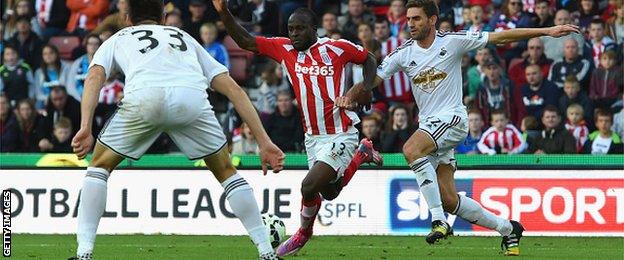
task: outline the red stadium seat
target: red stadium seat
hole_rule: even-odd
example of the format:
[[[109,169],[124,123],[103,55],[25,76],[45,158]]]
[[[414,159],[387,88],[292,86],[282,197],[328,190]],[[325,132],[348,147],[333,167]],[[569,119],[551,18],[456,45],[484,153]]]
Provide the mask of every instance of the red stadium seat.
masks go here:
[[[81,42],[79,37],[75,36],[57,36],[50,38],[49,43],[49,44],[53,45],[58,48],[60,56],[61,59],[70,60],[72,59],[72,51],[77,47],[81,45]]]
[[[230,59],[230,75],[240,84],[244,83],[247,79],[248,75],[247,73],[247,69],[251,62],[252,56],[253,58],[253,53],[246,50],[240,48],[232,38],[229,35],[224,38],[223,43],[228,52]]]

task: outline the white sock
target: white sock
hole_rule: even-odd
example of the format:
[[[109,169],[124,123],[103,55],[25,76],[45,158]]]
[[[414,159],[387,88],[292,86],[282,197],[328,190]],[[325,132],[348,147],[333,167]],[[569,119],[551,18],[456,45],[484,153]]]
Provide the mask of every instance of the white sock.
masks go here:
[[[471,223],[476,224],[483,227],[498,231],[501,235],[506,236],[510,235],[512,231],[512,226],[509,220],[504,219],[497,216],[493,214],[485,209],[478,203],[474,200],[468,197],[458,194],[458,204],[455,210],[454,214]]]
[[[80,197],[80,201],[78,209],[78,221],[77,240],[78,244],[77,255],[81,255],[86,253],[90,253],[93,251],[96,235],[97,228],[106,206],[107,186],[107,180],[109,176],[109,172],[102,168],[88,167],[86,175],[84,179]]]
[[[437,181],[437,178],[435,170],[427,158],[427,156],[416,160],[410,164],[410,167],[415,173],[420,192],[425,199],[429,207],[430,213],[431,211],[433,221],[437,220],[446,221],[442,205],[440,193]]]
[[[236,173],[222,183],[226,197],[234,213],[240,220],[247,231],[250,237],[256,246],[260,254],[266,253],[274,251],[270,243],[270,234],[268,228],[263,224],[259,209],[251,188],[245,180],[245,179]]]

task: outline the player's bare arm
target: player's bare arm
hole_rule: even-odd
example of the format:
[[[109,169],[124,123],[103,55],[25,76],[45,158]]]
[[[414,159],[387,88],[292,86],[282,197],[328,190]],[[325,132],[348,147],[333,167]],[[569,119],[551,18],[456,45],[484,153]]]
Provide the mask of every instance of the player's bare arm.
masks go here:
[[[507,30],[499,32],[493,32],[489,33],[488,43],[499,44],[505,44],[542,36],[561,37],[567,35],[571,33],[580,33],[579,27],[575,25],[567,24],[565,25],[560,25],[551,27],[543,28],[519,28]]]
[[[365,85],[363,81],[355,84],[349,89],[345,95],[337,98],[335,102],[335,105],[340,108],[351,110],[356,110],[359,104],[356,101],[361,97],[366,96],[366,93],[371,91],[382,83],[384,80],[375,73],[374,79],[370,85]]]
[[[274,173],[280,172],[283,168],[285,155],[275,144],[274,145],[264,129],[255,109],[244,90],[225,72],[214,77],[211,84],[214,90],[226,96],[233,105],[243,121],[247,123],[258,143],[260,151],[260,155],[264,174],[267,174],[267,163],[271,166]]]
[[[102,88],[106,78],[105,69],[101,66],[95,64],[89,71],[85,80],[81,106],[81,122],[80,129],[72,140],[72,145],[74,153],[78,156],[79,159],[83,159],[86,155],[93,147],[94,139],[92,135],[92,125],[95,109],[97,105],[101,88]]]
[[[223,22],[227,32],[233,39],[237,43],[240,48],[255,52],[257,51],[257,48],[255,38],[239,24],[235,20],[233,16],[227,7],[227,0],[212,0],[213,4],[220,17],[221,21]]]

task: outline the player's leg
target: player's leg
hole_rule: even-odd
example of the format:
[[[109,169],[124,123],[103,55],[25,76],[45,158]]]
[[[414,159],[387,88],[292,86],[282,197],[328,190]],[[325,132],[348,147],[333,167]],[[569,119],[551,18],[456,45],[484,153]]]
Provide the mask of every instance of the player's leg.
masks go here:
[[[214,154],[204,158],[206,165],[216,178],[223,186],[226,198],[233,212],[242,223],[258,250],[259,254],[264,257],[275,253],[270,243],[269,235],[269,231],[264,225],[262,221],[259,208],[251,187],[242,176],[239,175],[234,167],[231,163],[230,156],[225,146]]]
[[[339,185],[333,185],[327,189],[326,193],[329,195],[327,196],[323,195],[324,198],[330,200],[328,196],[335,194],[334,198],[339,194],[342,188],[348,184],[360,166],[364,163],[372,163],[378,166],[383,166],[383,158],[378,151],[374,150],[372,141],[366,138],[361,140],[353,158],[347,167],[344,172],[344,176],[340,179]]]
[[[476,201],[466,196],[458,194],[455,188],[455,183],[454,178],[455,166],[448,164],[440,164],[437,170],[439,186],[445,211],[458,216],[463,219],[471,223],[499,232],[503,237],[503,243],[506,255],[519,255],[519,241],[522,236],[523,227],[518,223],[501,218],[495,215],[484,208]]]
[[[432,231],[426,239],[427,243],[432,243],[441,238],[448,236],[450,233],[450,229],[443,211],[441,198],[435,170],[428,158],[427,155],[437,150],[437,146],[432,136],[424,130],[419,129],[408,139],[403,148],[403,153],[410,167],[415,174],[418,185],[421,193],[429,206],[430,213],[432,214]]]
[[[78,246],[77,253],[78,259],[91,259],[98,226],[101,217],[105,209],[107,194],[107,183],[109,175],[112,171],[124,158],[98,142],[96,142],[91,163],[87,170],[83,183],[81,191],[77,217],[78,221],[77,238]]]

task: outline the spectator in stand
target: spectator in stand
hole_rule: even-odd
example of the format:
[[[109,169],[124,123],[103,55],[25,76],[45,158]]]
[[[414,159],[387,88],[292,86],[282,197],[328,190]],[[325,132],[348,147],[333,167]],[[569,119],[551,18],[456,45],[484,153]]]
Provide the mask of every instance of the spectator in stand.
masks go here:
[[[119,79],[120,77],[119,72],[114,71],[104,83],[102,88],[100,91],[99,99],[94,114],[94,118],[93,131],[94,135],[99,134],[104,125],[112,115],[117,108],[119,103],[123,97],[123,92],[124,84]]]
[[[594,67],[598,68],[600,65],[600,58],[601,54],[610,50],[615,50],[617,47],[615,43],[612,39],[605,35],[605,22],[600,19],[594,19],[591,23],[589,29],[589,39],[585,42],[585,47],[593,59],[594,63]]]
[[[574,39],[570,38],[564,42],[564,58],[552,64],[548,77],[548,80],[556,84],[559,88],[563,88],[566,77],[573,76],[585,86],[588,86],[594,63],[580,56],[578,43]]]
[[[377,63],[381,63],[381,47],[380,43],[375,38],[373,32],[373,28],[371,24],[366,23],[358,24],[357,31],[357,37],[358,41],[356,43],[362,46],[376,57]],[[353,83],[361,82],[363,81],[362,65],[352,64],[352,77]]]
[[[72,126],[70,120],[64,117],[62,117],[54,124],[52,138],[51,140],[43,139],[39,142],[39,147],[41,152],[64,153],[68,153],[72,152],[71,142],[72,132]]]
[[[537,0],[535,6],[535,14],[537,17],[536,27],[541,28],[550,27],[554,25],[554,20],[551,11],[550,4],[548,0]]]
[[[382,97],[380,101],[387,103],[386,108],[395,104],[396,103],[403,103],[407,105],[414,102],[409,78],[404,72],[400,71],[387,80],[384,80],[378,89]],[[388,20],[384,18],[378,18],[375,23],[374,33],[375,37],[381,44],[381,59],[386,57],[405,42],[397,37],[391,35],[390,30],[390,24]],[[402,2],[400,1],[392,1],[395,2]]]
[[[381,132],[381,121],[379,117],[375,114],[363,117],[361,125],[362,127],[361,138],[367,138],[372,141],[375,150],[381,150],[381,140],[380,136]]]
[[[357,37],[358,25],[362,23],[367,23],[371,24],[375,21],[375,16],[371,12],[367,10],[362,0],[348,0],[348,13],[344,15],[339,17],[338,21],[344,38],[350,41],[355,42],[357,41]]]
[[[3,16],[3,24],[5,20],[7,23],[5,30],[4,38],[7,39],[13,36],[17,31],[17,22],[18,18],[23,16],[27,18],[30,27],[37,35],[41,36],[41,28],[37,19],[35,13],[32,8],[34,4],[29,0],[18,0],[15,4],[14,8],[8,16],[6,20]]]
[[[207,52],[216,60],[223,65],[229,69],[230,68],[229,55],[224,45],[216,41],[218,34],[217,27],[212,23],[206,23],[201,26],[200,30],[200,34],[202,45]]]
[[[565,128],[572,134],[576,141],[576,147],[577,153],[581,153],[583,146],[586,141],[589,134],[589,130],[587,126],[586,122],[583,117],[584,112],[582,107],[578,104],[571,104],[567,109],[566,113],[567,115],[567,120],[565,124]]]
[[[277,36],[279,32],[279,9],[276,2],[264,0],[250,0],[239,15],[242,21],[251,23],[252,27],[251,32],[258,35],[271,36]]]
[[[78,101],[81,100],[84,87],[84,82],[86,78],[88,71],[89,65],[91,62],[95,53],[102,43],[101,39],[95,34],[89,34],[83,41],[86,49],[86,53],[75,60],[71,66],[69,72],[68,80],[67,91],[72,97]]]
[[[616,8],[615,12],[613,16],[607,20],[606,25],[606,34],[618,44],[624,44],[624,0],[617,0]]]
[[[467,73],[469,96],[474,99],[480,86],[481,86],[485,76],[485,65],[486,61],[493,60],[492,50],[487,47],[477,50],[474,60],[478,63],[468,69]]]
[[[167,14],[165,20],[165,24],[166,26],[170,26],[182,29],[183,27],[183,23],[179,10],[174,10],[174,11]]]
[[[206,16],[206,10],[207,8],[205,0],[189,0],[188,10],[190,11],[190,16],[183,20],[183,25],[182,29],[199,42],[201,42],[200,33],[200,28],[204,23],[209,22]]]
[[[109,4],[109,0],[66,0],[66,4],[71,13],[67,26],[67,32],[83,36],[95,29],[98,23],[105,18],[108,10]]]
[[[328,33],[334,31],[338,30],[338,23],[336,14],[335,14],[331,12],[326,12],[322,17],[322,25],[321,27],[317,29],[317,34],[321,37],[328,37]]]
[[[387,124],[386,131],[382,135],[382,147],[381,151],[387,153],[400,153],[403,146],[412,134],[416,131],[417,127],[413,124],[413,120],[407,108],[404,105],[398,104],[390,108],[390,118]]]
[[[531,145],[528,141],[534,140],[540,135],[540,131],[538,122],[536,118],[532,116],[526,116],[528,117],[524,117],[521,121],[521,128],[523,140],[527,143],[527,147]]]
[[[457,24],[452,31],[467,31],[470,29],[468,29],[471,24],[471,13],[470,6],[468,5],[464,5],[461,9],[461,19],[462,20],[458,19]],[[442,19],[438,17],[438,21],[442,21]],[[444,18],[444,20],[449,20],[448,18]]]
[[[523,4],[521,0],[505,0],[500,10],[493,14],[490,18],[490,25],[496,32],[516,28],[530,28],[535,26],[536,18],[530,14],[523,11]],[[511,59],[521,56],[523,50],[526,49],[526,42],[513,42],[515,43],[508,44],[498,48],[498,54],[505,59],[508,65]]]
[[[622,137],[624,137],[624,107],[622,107],[614,116],[613,124],[612,129],[615,133]],[[623,98],[622,100],[624,100],[624,95]]]
[[[459,144],[457,148],[455,149],[458,154],[480,154],[477,146],[482,136],[483,132],[484,122],[482,118],[481,112],[477,110],[470,110],[468,113],[468,121],[469,133],[464,142]]]
[[[117,0],[116,7],[118,11],[116,13],[108,15],[93,31],[92,33],[99,35],[108,30],[112,30],[113,34],[120,30],[131,25],[126,21],[126,17],[128,14],[129,9],[128,5],[127,0]]]
[[[8,98],[4,94],[0,93],[0,152],[13,152],[17,149],[18,143],[18,137],[19,127],[9,103]]]
[[[583,147],[584,153],[591,154],[624,154],[624,146],[620,136],[612,131],[611,129],[613,122],[613,115],[610,111],[600,109],[596,114],[595,124],[598,130],[591,133],[588,140]]]
[[[247,123],[243,122],[240,128],[240,135],[233,138],[232,153],[240,155],[245,154],[259,154],[259,149],[258,144],[249,127]]]
[[[538,38],[533,38],[528,41],[528,56],[524,59],[515,59],[511,61],[509,71],[509,77],[512,82],[519,86],[526,84],[526,79],[524,73],[527,66],[532,64],[539,65],[541,72],[543,78],[548,78],[549,73],[552,62],[552,60],[548,59],[544,54],[544,46],[542,41]]]
[[[477,146],[480,153],[489,155],[502,154],[520,154],[525,148],[525,142],[522,137],[522,135],[514,125],[510,124],[505,111],[497,109],[491,112],[491,127],[484,132]]]
[[[568,107],[572,104],[578,104],[582,107],[584,112],[583,117],[587,120],[591,120],[593,117],[593,113],[594,109],[591,101],[585,92],[580,90],[580,85],[578,81],[575,76],[571,75],[566,78],[564,85],[564,94],[560,98],[558,103],[558,107],[561,113],[566,113]]]
[[[37,113],[34,107],[34,104],[31,100],[25,99],[19,102],[17,106],[16,117],[19,126],[18,139],[17,137],[18,143],[16,152],[39,152],[38,144],[41,137],[46,133],[41,129],[41,124],[43,120],[42,116]]]
[[[542,74],[538,65],[529,65],[526,69],[526,76],[527,84],[524,85],[521,90],[522,96],[522,101],[525,107],[526,114],[539,118],[544,107],[550,105],[557,106],[560,95],[560,91],[555,84],[542,78]],[[524,115],[519,116],[524,118]]]
[[[388,10],[387,19],[389,21],[390,35],[394,37],[399,37],[400,33],[407,30],[407,20],[406,15],[405,0],[390,0],[390,6]]]
[[[557,61],[562,59],[564,56],[564,49],[560,47],[564,45],[565,41],[569,39],[573,39],[579,44],[576,46],[583,47],[585,44],[585,38],[580,34],[574,33],[562,37],[556,38],[548,36],[544,36],[540,37],[544,44],[544,52],[547,58]],[[554,23],[556,25],[563,25],[572,23],[569,11],[562,9],[556,12]],[[584,48],[579,48],[579,55],[583,56],[585,52]]]
[[[250,99],[251,99],[255,107],[262,116],[267,116],[275,112],[279,92],[284,91],[290,91],[290,89],[287,80],[283,79],[281,68],[277,63],[271,60],[264,64],[260,74],[261,83],[259,89],[248,89]]]
[[[44,42],[47,42],[48,39],[53,36],[60,35],[65,29],[69,20],[70,12],[66,5],[66,0],[35,0],[35,9],[37,13],[36,19],[41,28],[41,36]]]
[[[561,118],[557,108],[549,105],[544,108],[542,119],[542,123],[544,128],[538,136],[529,142],[528,152],[538,154],[576,154],[576,147],[575,145],[576,141],[572,135],[561,125]]]
[[[293,97],[289,90],[284,90],[277,93],[277,110],[264,121],[264,126],[271,140],[284,152],[301,152],[303,145],[303,130],[300,117],[293,102]]]
[[[484,22],[484,13],[483,6],[479,5],[473,5],[469,8],[470,12],[470,25],[467,29],[468,31],[489,32],[493,31],[493,28],[488,24]]]
[[[597,18],[599,19],[599,7],[596,0],[578,0],[579,5],[577,11],[572,15],[578,20],[578,24],[581,28],[581,31],[585,31],[589,26],[592,21]]]
[[[616,65],[617,54],[613,51],[608,51],[601,54],[600,61],[600,67],[595,70],[592,75],[589,88],[589,96],[596,108],[600,108],[609,109],[613,103],[615,103],[622,94],[622,90],[624,86],[624,80],[622,68],[621,66]]]
[[[3,55],[3,64],[0,68],[0,76],[2,79],[0,82],[0,91],[6,95],[12,107],[16,106],[18,101],[20,100],[29,98],[34,100],[36,96],[36,90],[34,86],[34,81],[32,71],[29,65],[25,63],[20,59],[16,48],[9,45],[5,47]]]
[[[453,30],[453,24],[451,20],[446,19],[444,20],[440,20],[438,28],[439,31],[448,32],[452,32]]]
[[[484,122],[489,121],[491,112],[495,110],[502,110],[509,114],[512,122],[519,123],[519,120],[517,110],[521,108],[512,105],[515,103],[512,95],[513,87],[512,83],[502,75],[501,68],[490,58],[484,62],[485,78],[478,91],[474,105],[481,113]]]
[[[80,103],[72,97],[68,95],[65,87],[61,86],[55,86],[52,90],[49,97],[46,108],[46,116],[43,120],[41,125],[42,133],[41,137],[47,139],[48,143],[52,139],[53,126],[57,123],[60,118],[65,117],[69,119],[72,125],[80,125],[80,116],[81,112],[80,107]],[[73,131],[72,136],[76,133]]]
[[[30,18],[26,16],[21,16],[17,18],[17,25],[16,23],[17,31],[13,36],[13,37],[7,40],[7,45],[11,45],[17,48],[20,56],[26,63],[30,65],[33,70],[38,68],[41,62],[41,52],[43,43],[37,34],[31,30]]]
[[[36,106],[39,110],[44,107],[53,86],[61,85],[66,86],[68,83],[68,77],[70,65],[60,59],[59,52],[57,48],[53,45],[47,44],[43,47],[42,54],[42,62],[40,68],[35,71],[34,78],[34,85],[37,92],[36,100],[37,98]]]

